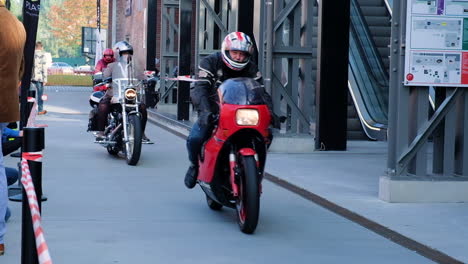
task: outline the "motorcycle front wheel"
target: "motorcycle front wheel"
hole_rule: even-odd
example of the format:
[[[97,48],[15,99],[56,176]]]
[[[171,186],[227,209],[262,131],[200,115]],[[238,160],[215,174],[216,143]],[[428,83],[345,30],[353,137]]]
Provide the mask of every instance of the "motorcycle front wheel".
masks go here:
[[[241,155],[239,160],[241,172],[239,176],[239,195],[236,202],[237,219],[240,230],[244,233],[248,234],[252,234],[255,230],[258,223],[260,202],[259,181],[256,162],[253,156],[243,156]]]
[[[127,164],[133,166],[137,164],[139,160],[141,152],[142,142],[142,133],[143,135],[142,129],[141,118],[136,115],[129,115],[128,117],[127,128],[128,140],[125,144],[125,153]]]

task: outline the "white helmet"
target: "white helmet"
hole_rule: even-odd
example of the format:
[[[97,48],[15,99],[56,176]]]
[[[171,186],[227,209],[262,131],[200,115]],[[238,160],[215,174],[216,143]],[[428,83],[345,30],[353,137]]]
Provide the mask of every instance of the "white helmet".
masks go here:
[[[126,41],[120,41],[116,43],[115,42],[114,48],[115,52],[119,54],[120,57],[122,54],[122,52],[128,52],[133,55],[133,48],[131,44],[130,44]]]
[[[226,65],[231,69],[239,71],[246,67],[250,60],[250,58],[253,52],[253,44],[249,36],[244,33],[240,32],[232,32],[225,37],[223,41],[221,51],[223,60]],[[245,52],[247,56],[245,61],[236,61],[231,58],[228,51],[240,51]]]

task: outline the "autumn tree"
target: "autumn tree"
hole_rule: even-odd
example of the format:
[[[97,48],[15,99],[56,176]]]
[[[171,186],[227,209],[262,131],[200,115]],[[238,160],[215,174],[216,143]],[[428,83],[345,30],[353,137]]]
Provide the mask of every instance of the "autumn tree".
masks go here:
[[[70,50],[78,51],[81,46],[82,36],[82,27],[97,27],[96,1],[88,0],[64,0],[61,5],[52,5],[46,14],[47,26],[53,38],[57,39],[59,44]],[[101,28],[107,28],[108,18],[108,0],[101,0]]]

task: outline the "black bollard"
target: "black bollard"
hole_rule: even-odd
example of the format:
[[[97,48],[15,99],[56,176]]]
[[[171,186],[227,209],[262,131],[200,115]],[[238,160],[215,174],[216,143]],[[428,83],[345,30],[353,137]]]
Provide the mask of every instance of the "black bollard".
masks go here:
[[[18,184],[18,186],[11,186],[8,188],[9,192],[9,200],[16,202],[20,202],[23,200],[22,197],[22,185],[19,177]],[[27,104],[27,108],[28,118],[29,118],[30,113],[34,105],[34,102],[29,102],[28,100]],[[36,98],[36,91],[32,90],[29,90],[27,96],[30,97]],[[24,139],[23,141],[23,145],[20,151],[20,159],[24,150],[23,151],[24,143]],[[46,201],[47,197],[44,196],[40,198],[42,201]],[[21,164],[19,161],[18,165],[20,168]],[[20,175],[21,173],[21,169],[19,169]]]
[[[28,98],[31,97],[36,99],[37,101],[36,95],[36,91],[32,90],[29,90],[27,94]],[[27,109],[28,117],[29,117],[30,112],[34,104],[34,102],[30,102],[28,101],[27,105]]]
[[[32,218],[28,202],[26,198],[22,202],[22,237],[21,260],[21,264],[38,264],[38,256],[36,248],[35,236],[33,226]],[[25,127],[23,130],[23,145],[22,149],[23,153],[39,152],[43,150],[45,145],[44,142],[44,128],[29,128]],[[34,186],[36,193],[36,197],[41,197],[42,195],[42,162],[28,160],[28,164]],[[40,212],[41,210],[41,199],[39,198],[37,200]],[[22,196],[24,197],[28,197],[23,187]]]

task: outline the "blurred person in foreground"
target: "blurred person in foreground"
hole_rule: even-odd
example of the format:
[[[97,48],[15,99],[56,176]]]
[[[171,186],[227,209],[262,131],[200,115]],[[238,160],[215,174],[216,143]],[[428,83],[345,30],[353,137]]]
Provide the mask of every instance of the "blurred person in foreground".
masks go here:
[[[0,0],[0,23],[1,27],[0,34],[0,114],[0,138],[2,135],[3,129],[8,123],[18,121],[20,118],[18,88],[23,71],[24,61],[23,55],[26,38],[26,33],[23,24],[5,8],[5,0]],[[7,183],[4,164],[3,163],[3,153],[0,147],[0,150],[0,185],[0,255],[3,255],[5,251],[4,238],[6,227],[5,219],[8,195],[7,190]]]
[[[21,138],[23,135],[23,131],[12,129],[8,127],[4,127],[2,134],[2,144],[1,149],[2,147],[3,156],[6,156],[12,152],[18,150],[21,146],[22,142]],[[17,168],[5,167],[5,169],[7,184],[9,186],[13,184],[18,180],[19,174]],[[6,214],[4,218],[6,223],[11,216],[11,212],[7,206]]]

